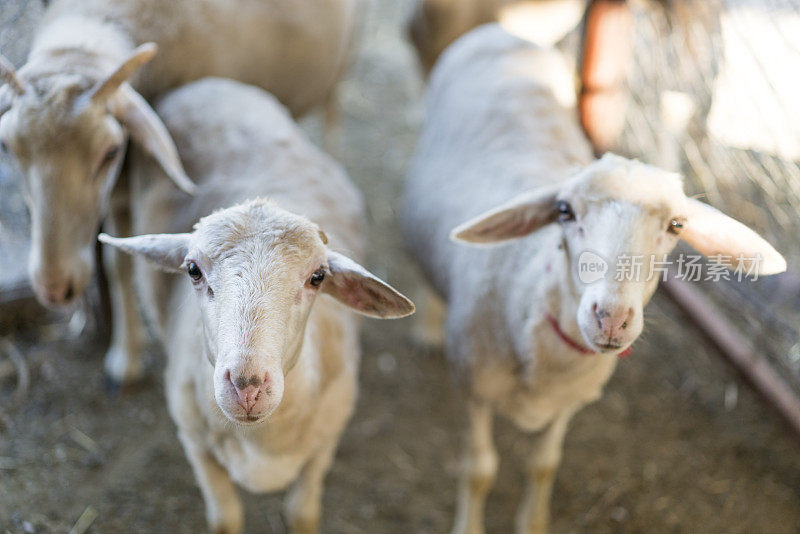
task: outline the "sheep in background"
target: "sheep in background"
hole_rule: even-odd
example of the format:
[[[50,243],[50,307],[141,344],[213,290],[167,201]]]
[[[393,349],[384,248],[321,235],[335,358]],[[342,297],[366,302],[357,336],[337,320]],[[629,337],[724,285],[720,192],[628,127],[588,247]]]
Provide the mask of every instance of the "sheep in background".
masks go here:
[[[586,0],[418,0],[408,27],[408,32],[425,72],[429,72],[445,48],[462,35],[482,24],[497,21],[508,31],[544,46],[554,45],[577,26],[583,16]]]
[[[469,432],[454,529],[455,534],[483,532],[484,502],[496,473],[498,459],[492,440],[492,419],[495,411],[509,418],[524,432],[538,432],[526,470],[529,482],[517,520],[518,532],[539,533],[547,530],[552,485],[569,420],[581,407],[599,398],[620,354],[625,353],[643,329],[643,308],[657,287],[659,275],[618,279],[612,259],[626,256],[660,260],[683,239],[705,255],[763,257],[762,262],[730,261],[764,275],[784,271],[785,259],[753,231],[704,204],[684,196],[680,176],[610,154],[596,161],[577,120],[572,79],[558,52],[515,38],[493,23],[475,30],[451,46],[434,69],[427,97],[427,118],[409,173],[403,217],[408,244],[436,290],[447,301],[446,353],[468,396]],[[580,266],[588,261],[608,269],[591,283]],[[507,241],[503,246],[477,248],[454,244],[454,240],[484,244]]]
[[[146,312],[156,326],[168,356],[165,385],[170,412],[205,499],[208,523],[215,532],[240,532],[244,520],[234,481],[254,492],[278,491],[294,483],[285,503],[293,532],[316,532],[323,482],[342,432],[354,406],[359,355],[358,321],[343,305],[372,317],[401,317],[412,313],[414,304],[349,258],[360,258],[364,247],[363,202],[341,168],[307,141],[282,107],[263,91],[228,80],[210,79],[192,83],[169,94],[157,107],[199,189],[193,198],[182,196],[157,175],[161,172],[151,160],[132,153],[130,175],[135,190],[134,229],[138,237],[112,238],[102,233],[100,241],[158,264],[167,274],[137,263],[136,272]],[[272,201],[254,200],[207,215],[217,208],[267,194]]]
[[[0,75],[7,84],[0,88],[0,147],[13,155],[23,174],[32,227],[29,272],[38,301],[53,308],[68,305],[84,292],[93,271],[95,235],[110,206],[116,211],[107,231],[120,235],[131,235],[126,210],[130,203],[124,178],[114,189],[129,138],[148,150],[179,188],[191,193],[194,187],[184,172],[174,146],[162,123],[145,100],[186,82],[210,75],[223,76],[258,85],[275,94],[296,116],[325,101],[345,67],[354,30],[357,0],[248,0],[236,3],[225,0],[178,1],[144,0],[58,0],[49,7],[34,40],[27,63],[17,71],[0,56]],[[137,356],[142,337],[137,315],[116,323],[130,332],[114,330],[105,365],[109,377],[116,382],[133,381],[143,373]],[[123,300],[129,292],[129,260],[110,257],[108,268],[114,314],[126,313],[133,305]],[[161,48],[156,57],[154,42]]]

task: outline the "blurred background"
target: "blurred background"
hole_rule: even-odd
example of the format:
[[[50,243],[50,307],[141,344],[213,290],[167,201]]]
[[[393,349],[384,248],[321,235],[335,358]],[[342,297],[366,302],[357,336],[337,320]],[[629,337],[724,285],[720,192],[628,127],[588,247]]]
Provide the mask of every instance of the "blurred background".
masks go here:
[[[797,234],[800,191],[800,0],[676,0],[666,3],[633,1],[633,58],[626,70],[628,97],[624,129],[613,150],[686,174],[688,190],[760,231],[788,258],[790,273],[756,282],[700,285],[702,292],[796,393],[800,391],[800,250]],[[800,532],[800,444],[778,415],[746,386],[677,306],[660,292],[647,310],[647,326],[631,357],[621,362],[602,399],[578,414],[569,432],[553,498],[553,532]],[[155,345],[147,352],[148,380],[113,396],[105,391],[102,370],[105,330],[88,303],[70,318],[47,312],[32,301],[26,278],[28,221],[16,174],[6,161],[0,161],[0,386],[0,527],[9,532],[67,532],[83,517],[91,532],[204,532],[203,503],[168,416],[162,392],[163,355]],[[461,399],[449,379],[441,350],[413,341],[414,319],[364,324],[360,401],[327,481],[322,531],[341,533],[445,533],[451,525],[463,419]],[[422,119],[423,76],[405,30],[414,0],[373,0],[366,2],[356,57],[338,92],[343,120],[330,150],[365,193],[370,208],[371,269],[414,298],[423,299],[427,287],[403,247],[395,210]],[[503,464],[486,512],[488,532],[510,532],[522,488],[521,465],[530,441],[502,420],[497,429]],[[22,64],[43,6],[39,0],[1,0],[0,5],[0,51],[17,65]],[[246,497],[248,531],[285,532],[279,495]],[[313,140],[322,144],[322,117],[312,116],[301,122]],[[559,46],[576,58],[582,41],[575,30]]]

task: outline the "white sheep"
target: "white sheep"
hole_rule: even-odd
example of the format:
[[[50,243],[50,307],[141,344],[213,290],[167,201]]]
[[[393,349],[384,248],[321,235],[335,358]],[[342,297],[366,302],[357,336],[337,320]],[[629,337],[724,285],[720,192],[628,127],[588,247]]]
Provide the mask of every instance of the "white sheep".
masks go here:
[[[429,72],[442,52],[456,39],[481,24],[497,21],[508,31],[544,46],[553,45],[575,28],[582,19],[586,0],[417,0],[408,28],[409,35],[425,72]]]
[[[578,123],[572,79],[559,54],[514,37],[493,24],[472,31],[447,50],[433,71],[427,99],[427,119],[410,170],[404,209],[405,234],[412,250],[433,285],[447,303],[446,354],[467,392],[470,428],[453,532],[483,532],[484,500],[495,476],[498,459],[492,440],[491,422],[495,411],[509,418],[524,432],[538,432],[526,469],[529,484],[517,519],[518,532],[544,532],[547,528],[552,485],[569,419],[583,406],[598,399],[620,356],[641,333],[643,309],[656,288],[659,276],[647,277],[648,259],[666,256],[681,238],[706,255],[745,256],[731,263],[765,274],[781,272],[787,267],[783,257],[753,231],[703,203],[684,196],[680,176],[610,154],[596,161]],[[641,257],[643,275],[618,278],[614,258]],[[476,243],[507,242],[501,246],[477,248],[453,242],[451,232],[455,240]],[[761,262],[745,260],[760,254]]]
[[[355,402],[359,356],[358,321],[343,305],[372,317],[401,317],[414,312],[411,302],[348,257],[359,258],[364,247],[363,199],[338,165],[308,142],[283,108],[264,91],[227,80],[207,78],[169,93],[157,108],[198,186],[197,194],[189,199],[167,185],[154,162],[133,153],[129,177],[137,191],[133,220],[137,237],[113,238],[101,233],[100,241],[158,264],[166,273],[137,262],[136,272],[147,313],[157,328],[168,357],[165,382],[168,405],[205,500],[208,522],[214,532],[240,532],[243,521],[242,508],[233,481],[254,492],[276,491],[293,484],[286,501],[288,520],[294,532],[315,532],[319,517],[322,483]],[[271,200],[252,200],[217,212],[212,210],[258,196],[269,196]]]
[[[0,148],[12,154],[22,172],[31,219],[30,277],[39,302],[54,308],[71,304],[88,286],[94,267],[94,244],[98,227],[112,205],[118,211],[108,230],[116,234],[130,235],[125,213],[130,202],[124,178],[115,186],[129,138],[147,150],[162,166],[168,175],[183,191],[193,192],[193,185],[184,172],[170,137],[145,99],[202,76],[224,76],[261,86],[274,94],[297,116],[325,101],[346,65],[355,26],[357,0],[250,0],[238,3],[221,0],[57,0],[49,7],[35,37],[26,65],[16,71],[7,60],[0,58],[0,75],[8,83],[0,88]],[[106,370],[112,381],[133,381],[143,373],[138,357],[141,336],[115,331],[106,358]],[[129,292],[129,260],[111,258],[108,270],[114,313],[123,313],[132,306],[122,300]],[[141,330],[134,316],[117,323],[136,332]]]

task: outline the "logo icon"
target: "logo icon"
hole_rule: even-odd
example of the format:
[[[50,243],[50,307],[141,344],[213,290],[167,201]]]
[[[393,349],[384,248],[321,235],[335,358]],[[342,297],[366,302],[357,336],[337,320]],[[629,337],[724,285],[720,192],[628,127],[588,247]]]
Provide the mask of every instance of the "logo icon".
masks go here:
[[[607,261],[597,254],[590,251],[583,251],[579,257],[578,266],[578,276],[580,281],[585,284],[591,284],[603,278],[608,271],[609,267]]]

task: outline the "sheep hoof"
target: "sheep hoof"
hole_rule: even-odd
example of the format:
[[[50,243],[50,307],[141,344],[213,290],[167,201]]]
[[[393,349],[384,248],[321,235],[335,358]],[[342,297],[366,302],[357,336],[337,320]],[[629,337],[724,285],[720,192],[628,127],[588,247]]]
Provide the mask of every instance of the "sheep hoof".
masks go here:
[[[105,356],[104,363],[105,373],[108,381],[115,382],[121,387],[140,382],[144,376],[144,369],[140,358],[132,356],[130,351],[126,351],[117,347],[111,346]]]
[[[110,377],[106,376],[104,378],[104,390],[109,397],[115,397],[119,396],[120,392],[122,391],[123,385],[122,383]]]

